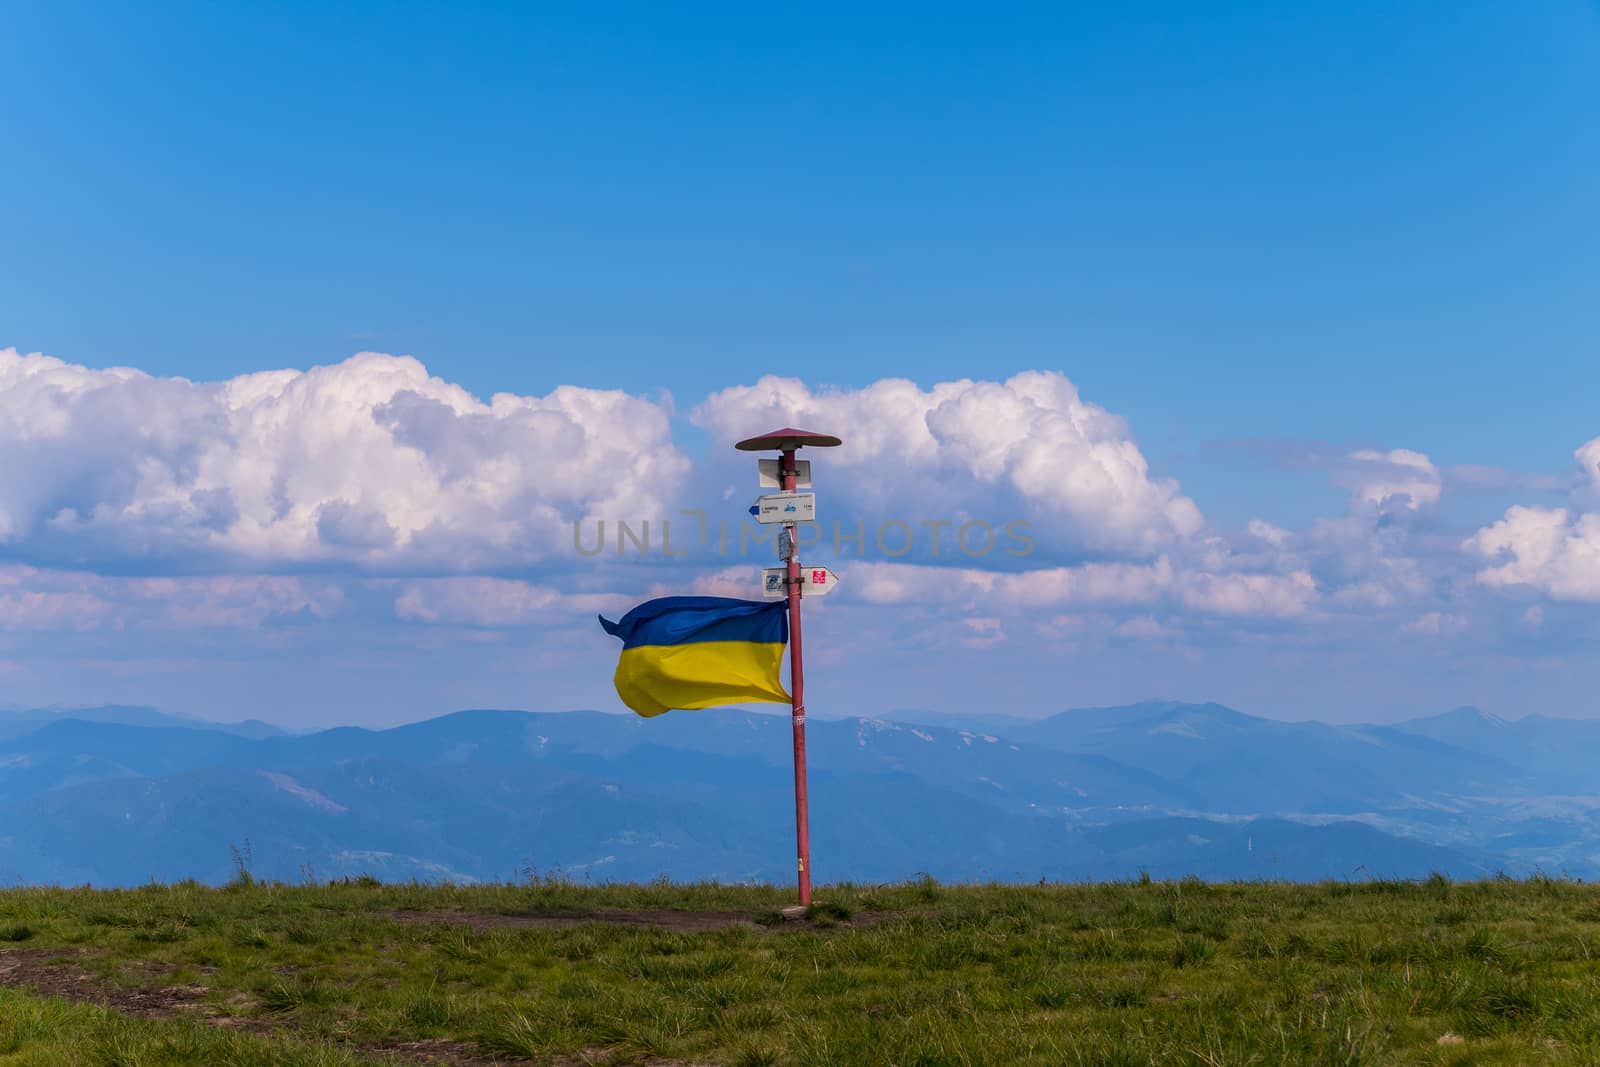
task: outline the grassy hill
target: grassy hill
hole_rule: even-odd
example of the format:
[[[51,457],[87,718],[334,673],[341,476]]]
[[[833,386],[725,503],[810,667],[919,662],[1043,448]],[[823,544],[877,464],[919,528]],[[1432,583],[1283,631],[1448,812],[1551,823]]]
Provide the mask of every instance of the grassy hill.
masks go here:
[[[1600,1063],[1600,892],[1564,881],[1398,882],[1305,885],[1168,883],[946,887],[930,881],[889,886],[827,886],[807,920],[781,919],[786,890],[675,884],[584,886],[535,878],[526,886],[385,886],[369,880],[297,887],[241,881],[219,890],[187,883],[130,890],[17,889],[0,892],[0,1064],[589,1064],[1501,1064]]]

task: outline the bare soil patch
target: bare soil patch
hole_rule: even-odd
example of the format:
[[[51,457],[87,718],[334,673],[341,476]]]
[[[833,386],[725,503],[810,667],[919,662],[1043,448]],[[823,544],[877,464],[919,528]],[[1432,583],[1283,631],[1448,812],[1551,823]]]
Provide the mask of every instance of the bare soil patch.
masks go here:
[[[404,1042],[364,1043],[356,1046],[362,1054],[399,1063],[430,1065],[434,1067],[493,1067],[532,1061],[485,1056],[471,1045],[440,1038]]]
[[[631,911],[618,909],[581,913],[516,914],[467,912],[451,910],[413,911],[400,910],[383,913],[386,918],[408,923],[466,925],[477,931],[504,929],[573,927],[592,922],[667,929],[685,932],[707,932],[740,927],[762,930],[754,913],[664,911]]]
[[[84,969],[72,961],[90,954],[85,949],[15,949],[0,952],[0,984],[28,987],[42,995],[62,997],[76,1002],[101,1004],[125,1014],[142,1018],[163,1018],[198,1009],[209,992],[205,987],[181,985],[143,988],[129,988]]]
[[[571,927],[594,923],[665,929],[691,933],[711,932],[739,928],[763,932],[845,929],[871,926],[895,916],[896,912],[867,912],[854,914],[848,920],[778,919],[769,913],[714,911],[688,911],[661,909],[601,909],[590,912],[557,912],[530,914],[467,912],[456,910],[395,910],[382,913],[386,918],[403,923],[465,925],[478,932],[503,929],[530,929]]]
[[[203,986],[171,985],[162,987],[130,988],[84,969],[77,961],[92,954],[90,950],[81,949],[14,949],[0,952],[0,985],[23,987],[42,996],[58,997],[77,1003],[97,1004],[132,1017],[156,1020],[187,1016],[217,1027],[247,1030],[262,1034],[293,1030],[293,1025],[275,1024],[269,1020],[228,1014],[205,1002],[210,990]],[[401,1063],[433,1065],[437,1067],[487,1067],[528,1061],[482,1055],[475,1046],[443,1038],[404,1042],[357,1043],[353,1047],[365,1055]]]

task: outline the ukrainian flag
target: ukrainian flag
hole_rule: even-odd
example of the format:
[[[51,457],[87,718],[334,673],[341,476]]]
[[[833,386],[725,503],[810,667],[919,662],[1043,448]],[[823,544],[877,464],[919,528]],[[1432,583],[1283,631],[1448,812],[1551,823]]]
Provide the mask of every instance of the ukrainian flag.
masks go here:
[[[656,716],[670,709],[696,709],[743,702],[788,702],[790,698],[780,680],[781,661],[787,638],[787,604],[783,601],[751,601],[715,597],[679,596],[655,599],[635,607],[614,623],[600,616],[601,627],[624,642],[614,681],[621,700],[641,716]]]

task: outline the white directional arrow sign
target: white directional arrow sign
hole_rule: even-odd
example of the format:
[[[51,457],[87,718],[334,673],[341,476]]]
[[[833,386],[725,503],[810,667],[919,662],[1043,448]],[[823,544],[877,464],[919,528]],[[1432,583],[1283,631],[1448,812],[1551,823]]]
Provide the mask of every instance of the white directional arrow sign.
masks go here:
[[[800,566],[801,597],[825,595],[833,590],[839,582],[839,577],[825,567],[812,567]],[[788,574],[785,567],[763,569],[763,598],[768,599],[781,599],[787,596],[785,581]]]
[[[810,522],[815,520],[815,493],[778,493],[759,497],[751,509],[751,513],[759,524]]]
[[[839,577],[825,567],[810,567],[800,566],[800,572],[802,583],[801,588],[802,596],[821,596],[829,593],[837,586]]]
[[[780,459],[758,459],[758,474],[760,488],[782,489]],[[796,473],[796,488],[801,489],[812,487],[811,464],[810,460],[795,460],[793,469]]]

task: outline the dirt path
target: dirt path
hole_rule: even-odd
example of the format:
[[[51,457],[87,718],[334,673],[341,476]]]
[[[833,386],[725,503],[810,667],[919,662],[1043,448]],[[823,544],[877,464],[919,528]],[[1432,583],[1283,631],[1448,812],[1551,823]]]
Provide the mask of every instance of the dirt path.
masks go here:
[[[407,923],[465,925],[478,932],[501,929],[574,927],[590,922],[665,929],[691,933],[710,932],[733,928],[766,929],[757,923],[755,913],[601,910],[589,913],[557,913],[529,915],[466,912],[447,910],[412,911],[398,910],[382,913],[386,918]]]
[[[868,927],[897,916],[896,912],[865,912],[852,915],[848,920],[820,922],[806,919],[772,921],[761,913],[753,912],[601,909],[591,912],[561,912],[527,915],[446,910],[394,910],[381,913],[386,918],[403,923],[465,925],[477,932],[502,929],[530,929],[571,927],[592,923],[654,928],[693,933],[711,932],[739,928],[762,932],[822,931]]]
[[[91,954],[86,949],[11,949],[0,953],[0,985],[25,986],[42,995],[61,997],[75,1002],[99,1004],[135,1017],[156,1019],[196,1012],[209,992],[205,987],[174,985],[157,988],[130,989],[84,969],[74,961]]]
[[[23,988],[42,996],[62,998],[77,1003],[100,1005],[130,1017],[156,1021],[185,1017],[217,1027],[244,1030],[264,1035],[280,1034],[292,1036],[293,1026],[275,1025],[270,1020],[227,1014],[205,1000],[211,991],[205,986],[188,985],[130,988],[85,969],[80,961],[93,954],[89,949],[13,949],[0,951],[0,985]],[[436,1067],[490,1067],[527,1061],[484,1056],[472,1045],[440,1038],[406,1042],[354,1043],[350,1047],[363,1055],[405,1063],[432,1065]]]

